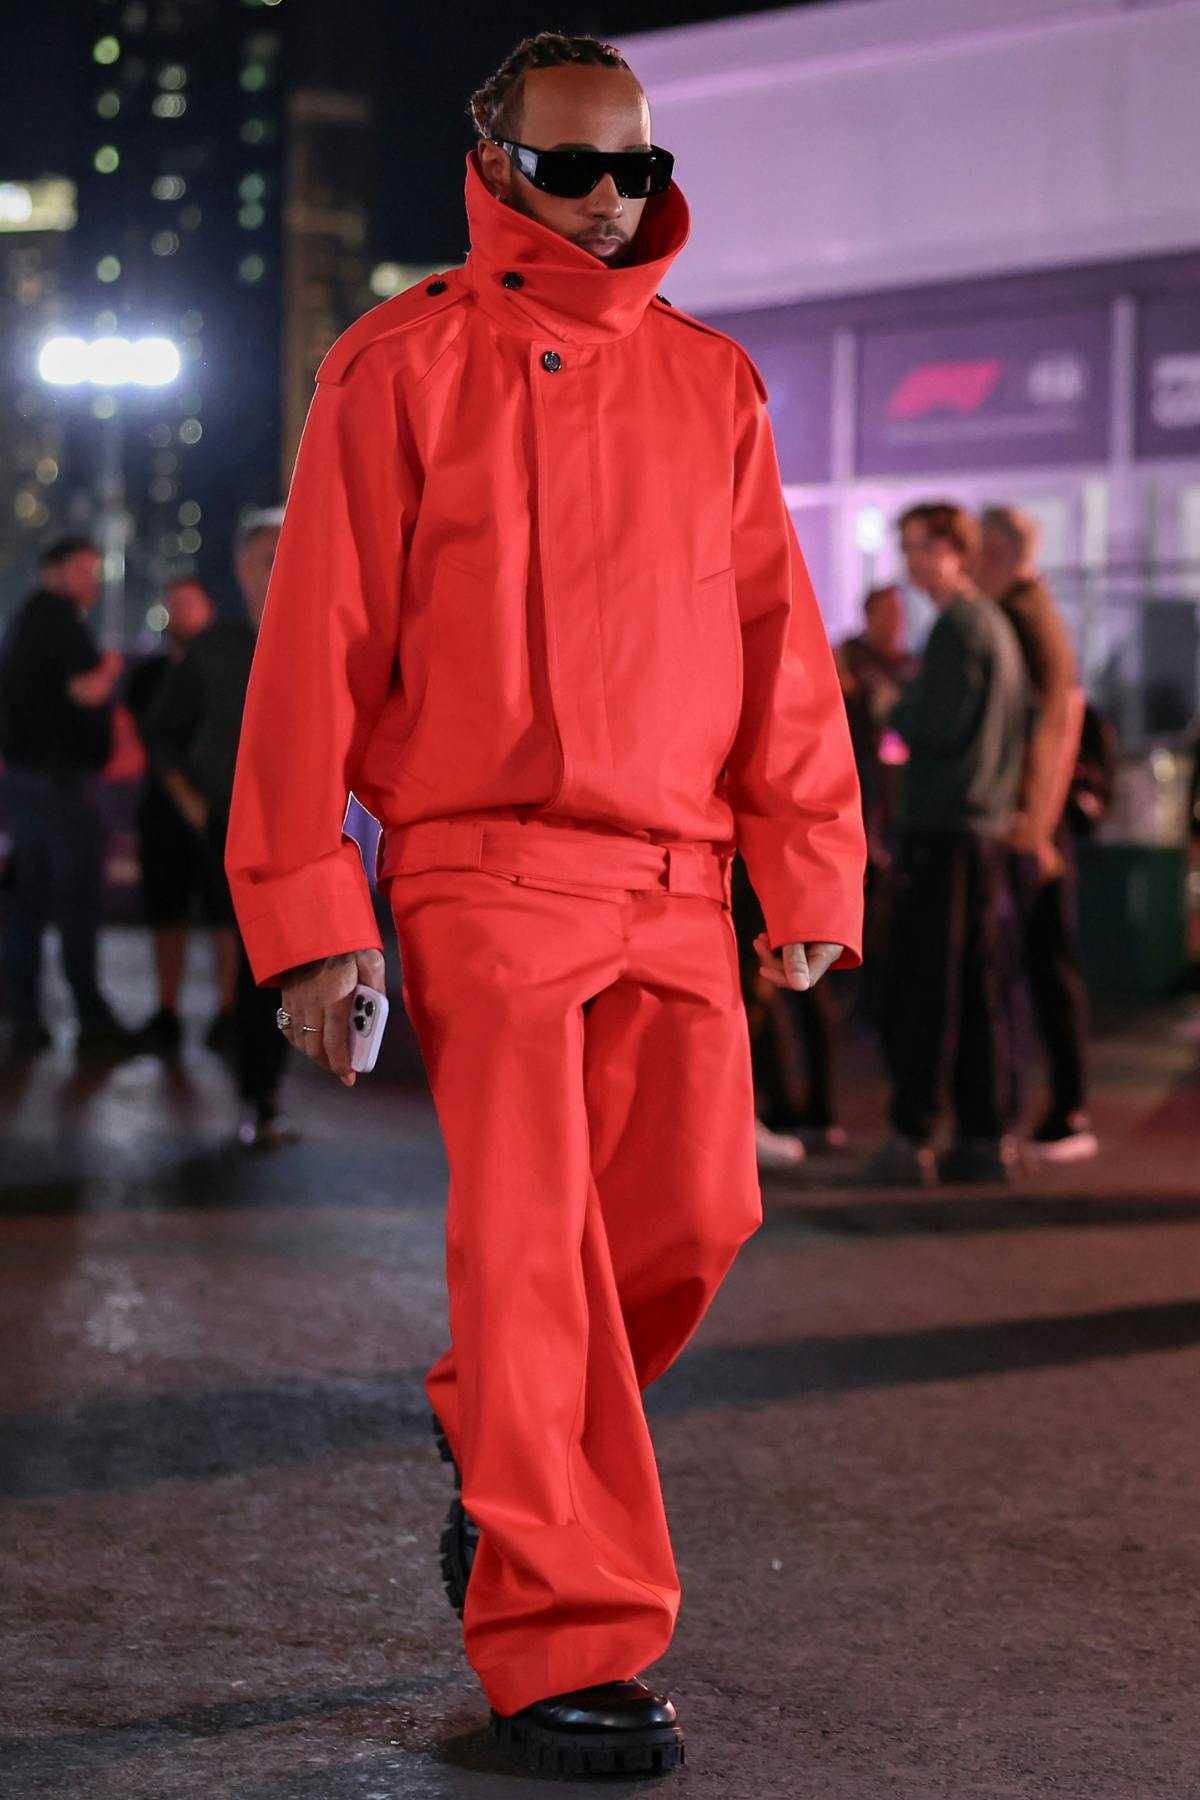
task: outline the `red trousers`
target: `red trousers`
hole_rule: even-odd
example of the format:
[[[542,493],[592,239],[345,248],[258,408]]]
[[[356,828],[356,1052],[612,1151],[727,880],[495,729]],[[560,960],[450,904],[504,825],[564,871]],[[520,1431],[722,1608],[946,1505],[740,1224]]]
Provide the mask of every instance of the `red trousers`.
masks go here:
[[[641,1391],[670,1365],[691,1335],[740,1246],[761,1222],[748,1043],[724,864],[704,846],[668,851],[627,835],[518,822],[473,825],[455,821],[409,827],[383,860],[402,953],[404,1001],[420,1041],[451,1169],[446,1247],[452,1348],[430,1371],[426,1388],[462,1470],[463,1502],[481,1530],[464,1613],[465,1648],[494,1708],[507,1715],[542,1697],[641,1672],[666,1650],[678,1608],[679,1588]]]

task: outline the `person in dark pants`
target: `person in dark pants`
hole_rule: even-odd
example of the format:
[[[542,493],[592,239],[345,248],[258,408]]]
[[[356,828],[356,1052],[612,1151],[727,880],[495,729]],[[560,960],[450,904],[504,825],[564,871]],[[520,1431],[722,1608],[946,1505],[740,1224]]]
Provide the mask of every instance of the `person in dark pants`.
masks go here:
[[[178,809],[154,763],[153,718],[166,679],[189,643],[215,620],[215,605],[195,576],[172,581],[163,599],[169,617],[164,635],[169,648],[141,660],[127,678],[123,696],[147,751],[148,767],[138,802],[137,820],[144,916],[152,931],[159,1002],[156,1012],[139,1030],[139,1047],[166,1056],[178,1051],[183,1037],[178,1007],[190,924],[196,919],[214,929],[219,1009],[206,1038],[210,1048],[225,1049],[232,1045],[236,945],[222,883],[203,842]]]
[[[1078,757],[1083,705],[1071,706],[1077,689],[1075,658],[1067,628],[1036,568],[1037,526],[1016,508],[996,507],[983,513],[979,579],[982,590],[999,605],[1016,632],[1039,711],[1028,750],[1012,841],[1012,876],[1018,931],[1034,1019],[1048,1059],[1051,1088],[1049,1107],[1031,1136],[1031,1149],[1047,1161],[1074,1161],[1096,1156],[1099,1147],[1087,1109],[1086,1074],[1087,1003],[1076,940],[1075,914],[1076,880],[1074,846],[1065,811],[1071,774]],[[1014,1004],[1020,1005],[1019,983],[1013,983]],[[1019,1109],[1019,1094],[1014,1092],[1014,1115]],[[1017,1053],[1024,1060],[1018,1032]]]
[[[914,507],[901,518],[901,543],[911,579],[928,593],[939,611],[919,675],[890,717],[911,752],[901,783],[899,842],[886,984],[884,1044],[893,1086],[890,1120],[894,1134],[863,1172],[869,1182],[909,1184],[930,1180],[936,1170],[946,1182],[1005,1180],[1013,1154],[1006,1136],[1011,1078],[1007,1019],[1001,991],[1006,911],[1011,902],[1007,881],[1008,838],[1018,798],[1029,725],[1029,699],[1020,646],[1000,610],[976,593],[969,576],[978,541],[977,525],[963,510],[945,503]],[[955,1139],[937,1164],[930,1146],[948,1082],[955,1120]]]
[[[246,608],[243,618],[219,619],[194,639],[180,662],[169,672],[149,724],[157,765],[168,794],[204,845],[213,880],[222,896],[223,920],[232,928],[235,919],[224,871],[225,844],[245,695],[280,529],[280,513],[255,513],[240,527],[235,544],[235,570]],[[249,1148],[271,1148],[290,1140],[296,1133],[278,1107],[278,1093],[289,1045],[276,1025],[277,992],[257,987],[239,938],[235,989],[232,1056],[243,1112],[237,1136]]]
[[[89,540],[70,536],[51,545],[41,558],[41,584],[14,616],[0,648],[0,747],[6,763],[5,805],[13,848],[5,933],[12,1027],[11,1054],[33,1055],[53,1042],[41,1013],[40,986],[43,932],[51,922],[59,927],[64,968],[80,1022],[75,1048],[80,1055],[122,1055],[131,1047],[132,1037],[116,1020],[97,978],[97,941],[102,905],[106,833],[98,801],[99,776],[112,750],[112,695],[122,669],[118,651],[99,651],[86,619],[99,594],[100,554]]]

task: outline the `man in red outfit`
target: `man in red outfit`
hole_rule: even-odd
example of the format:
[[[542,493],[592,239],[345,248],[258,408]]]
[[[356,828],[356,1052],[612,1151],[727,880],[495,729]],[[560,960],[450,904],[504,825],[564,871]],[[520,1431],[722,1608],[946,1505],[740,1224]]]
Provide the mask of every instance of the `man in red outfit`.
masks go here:
[[[358,848],[341,831],[349,790],[383,822],[378,874],[397,920],[405,1002],[422,1048],[452,1172],[446,1237],[452,1347],[428,1375],[428,1394],[462,1480],[458,1524],[479,1532],[464,1597],[465,1648],[492,1704],[494,1729],[539,1765],[588,1773],[672,1767],[683,1756],[674,1707],[636,1678],[669,1644],[680,1594],[640,1392],[675,1360],[760,1215],[748,1044],[729,909],[729,861],[740,847],[764,910],[763,968],[775,983],[803,988],[859,958],[864,846],[854,761],[832,657],[783,498],[760,377],[738,345],[671,308],[656,293],[688,230],[669,154],[651,145],[646,96],[616,51],[593,40],[545,34],[522,44],[471,103],[481,141],[468,161],[469,260],[358,320],[324,359],[298,459],[248,695],[227,855],[240,922],[259,983],[282,987],[287,1036],[349,1086],[348,1002],[356,983],[382,984],[383,962]]]

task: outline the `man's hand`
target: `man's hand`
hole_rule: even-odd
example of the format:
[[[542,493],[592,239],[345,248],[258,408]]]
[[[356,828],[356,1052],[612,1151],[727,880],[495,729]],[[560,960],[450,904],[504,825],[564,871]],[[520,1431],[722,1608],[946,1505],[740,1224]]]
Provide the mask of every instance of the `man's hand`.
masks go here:
[[[93,668],[68,680],[67,685],[68,694],[75,703],[85,707],[92,708],[107,704],[121,676],[124,658],[119,650],[111,649],[102,653],[99,663]]]
[[[351,997],[359,983],[384,991],[385,961],[379,950],[372,949],[326,957],[285,972],[281,977],[282,1005],[294,1021],[284,1030],[288,1041],[318,1064],[338,1076],[344,1086],[353,1087],[357,1074],[351,1069],[349,1044]],[[301,1025],[316,1029],[302,1032]]]
[[[772,950],[765,931],[754,940],[754,946],[759,955],[761,976],[775,987],[807,991],[815,985],[843,953],[844,945],[820,942],[785,945],[781,954]]]
[[[206,832],[209,814],[209,806],[207,800],[187,779],[180,770],[167,770],[163,781],[174,804],[188,825],[201,836]]]

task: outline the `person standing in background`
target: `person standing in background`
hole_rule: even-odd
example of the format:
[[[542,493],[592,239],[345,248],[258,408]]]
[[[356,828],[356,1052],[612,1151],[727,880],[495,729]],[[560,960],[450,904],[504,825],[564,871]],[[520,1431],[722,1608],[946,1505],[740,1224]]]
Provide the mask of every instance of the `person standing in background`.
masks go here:
[[[907,616],[902,589],[893,585],[871,590],[864,600],[864,631],[839,645],[835,652],[862,791],[868,851],[865,900],[864,963],[856,1003],[860,1016],[877,1022],[880,967],[886,952],[891,872],[897,845],[901,773],[908,752],[897,734],[888,728],[889,715],[919,671],[921,660],[906,649]]]
[[[885,1000],[884,1044],[893,1086],[892,1137],[863,1172],[868,1183],[920,1184],[939,1174],[947,1182],[1005,1180],[1013,1154],[1007,1136],[1010,1097],[1009,1034],[1001,987],[1007,913],[1011,906],[1007,877],[1008,840],[1020,792],[1029,722],[1029,696],[1021,651],[1012,627],[992,602],[979,596],[969,576],[978,550],[978,526],[960,507],[939,502],[910,508],[900,520],[902,549],[911,579],[929,595],[940,613],[926,646],[921,672],[889,719],[910,748],[901,786],[900,832]],[[949,1077],[955,1118],[955,1141],[937,1162],[930,1146]]]
[[[835,653],[862,790],[869,862],[885,868],[894,854],[900,791],[900,761],[883,759],[890,713],[918,672],[921,663],[906,648],[907,619],[902,590],[894,585],[873,589],[864,600],[864,631],[837,646]]]
[[[150,762],[138,803],[137,819],[144,913],[152,932],[159,1001],[157,1010],[139,1032],[139,1047],[168,1056],[179,1049],[183,1032],[177,1010],[190,920],[196,910],[203,924],[213,927],[219,1007],[206,1041],[212,1049],[225,1049],[231,1044],[236,964],[236,943],[212,864],[202,840],[180,812],[153,760],[153,719],[167,677],[192,640],[213,623],[217,612],[213,601],[198,579],[188,575],[170,583],[163,598],[168,617],[163,637],[168,648],[145,658],[132,670],[125,685],[124,700],[134,719]]]
[[[997,604],[1015,629],[1039,711],[1027,753],[1012,840],[1012,873],[1018,928],[1036,1023],[1049,1060],[1051,1091],[1049,1108],[1032,1133],[1031,1149],[1048,1161],[1082,1160],[1096,1155],[1099,1147],[1087,1110],[1086,1081],[1087,1005],[1076,940],[1076,860],[1066,809],[1070,778],[1078,757],[1083,711],[1073,650],[1067,628],[1036,566],[1038,535],[1035,522],[1016,508],[994,507],[983,512],[979,580],[982,590]]]
[[[64,971],[74,998],[79,1025],[75,1051],[81,1055],[123,1055],[133,1039],[115,1017],[97,982],[97,941],[102,908],[106,833],[98,798],[99,775],[112,751],[112,698],[123,667],[119,651],[100,652],[86,617],[100,595],[100,552],[87,538],[66,537],[49,546],[40,559],[41,583],[13,617],[0,649],[0,748],[6,764],[5,800],[12,840],[12,869],[7,900],[5,936],[12,1030],[10,1053],[19,1056],[35,1055],[54,1041],[42,1017],[40,989],[43,933],[52,922],[59,927]]]
[[[239,527],[234,546],[234,567],[244,603],[242,618],[220,618],[193,639],[179,663],[170,670],[149,723],[156,765],[172,802],[204,844],[213,882],[221,896],[223,920],[232,931],[236,926],[224,868],[225,845],[246,690],[280,532],[282,512],[275,510],[251,514]],[[276,999],[256,985],[239,938],[237,948],[232,1055],[243,1109],[237,1137],[248,1148],[274,1148],[294,1138],[294,1126],[280,1113],[277,1097],[288,1046],[275,1025]]]

